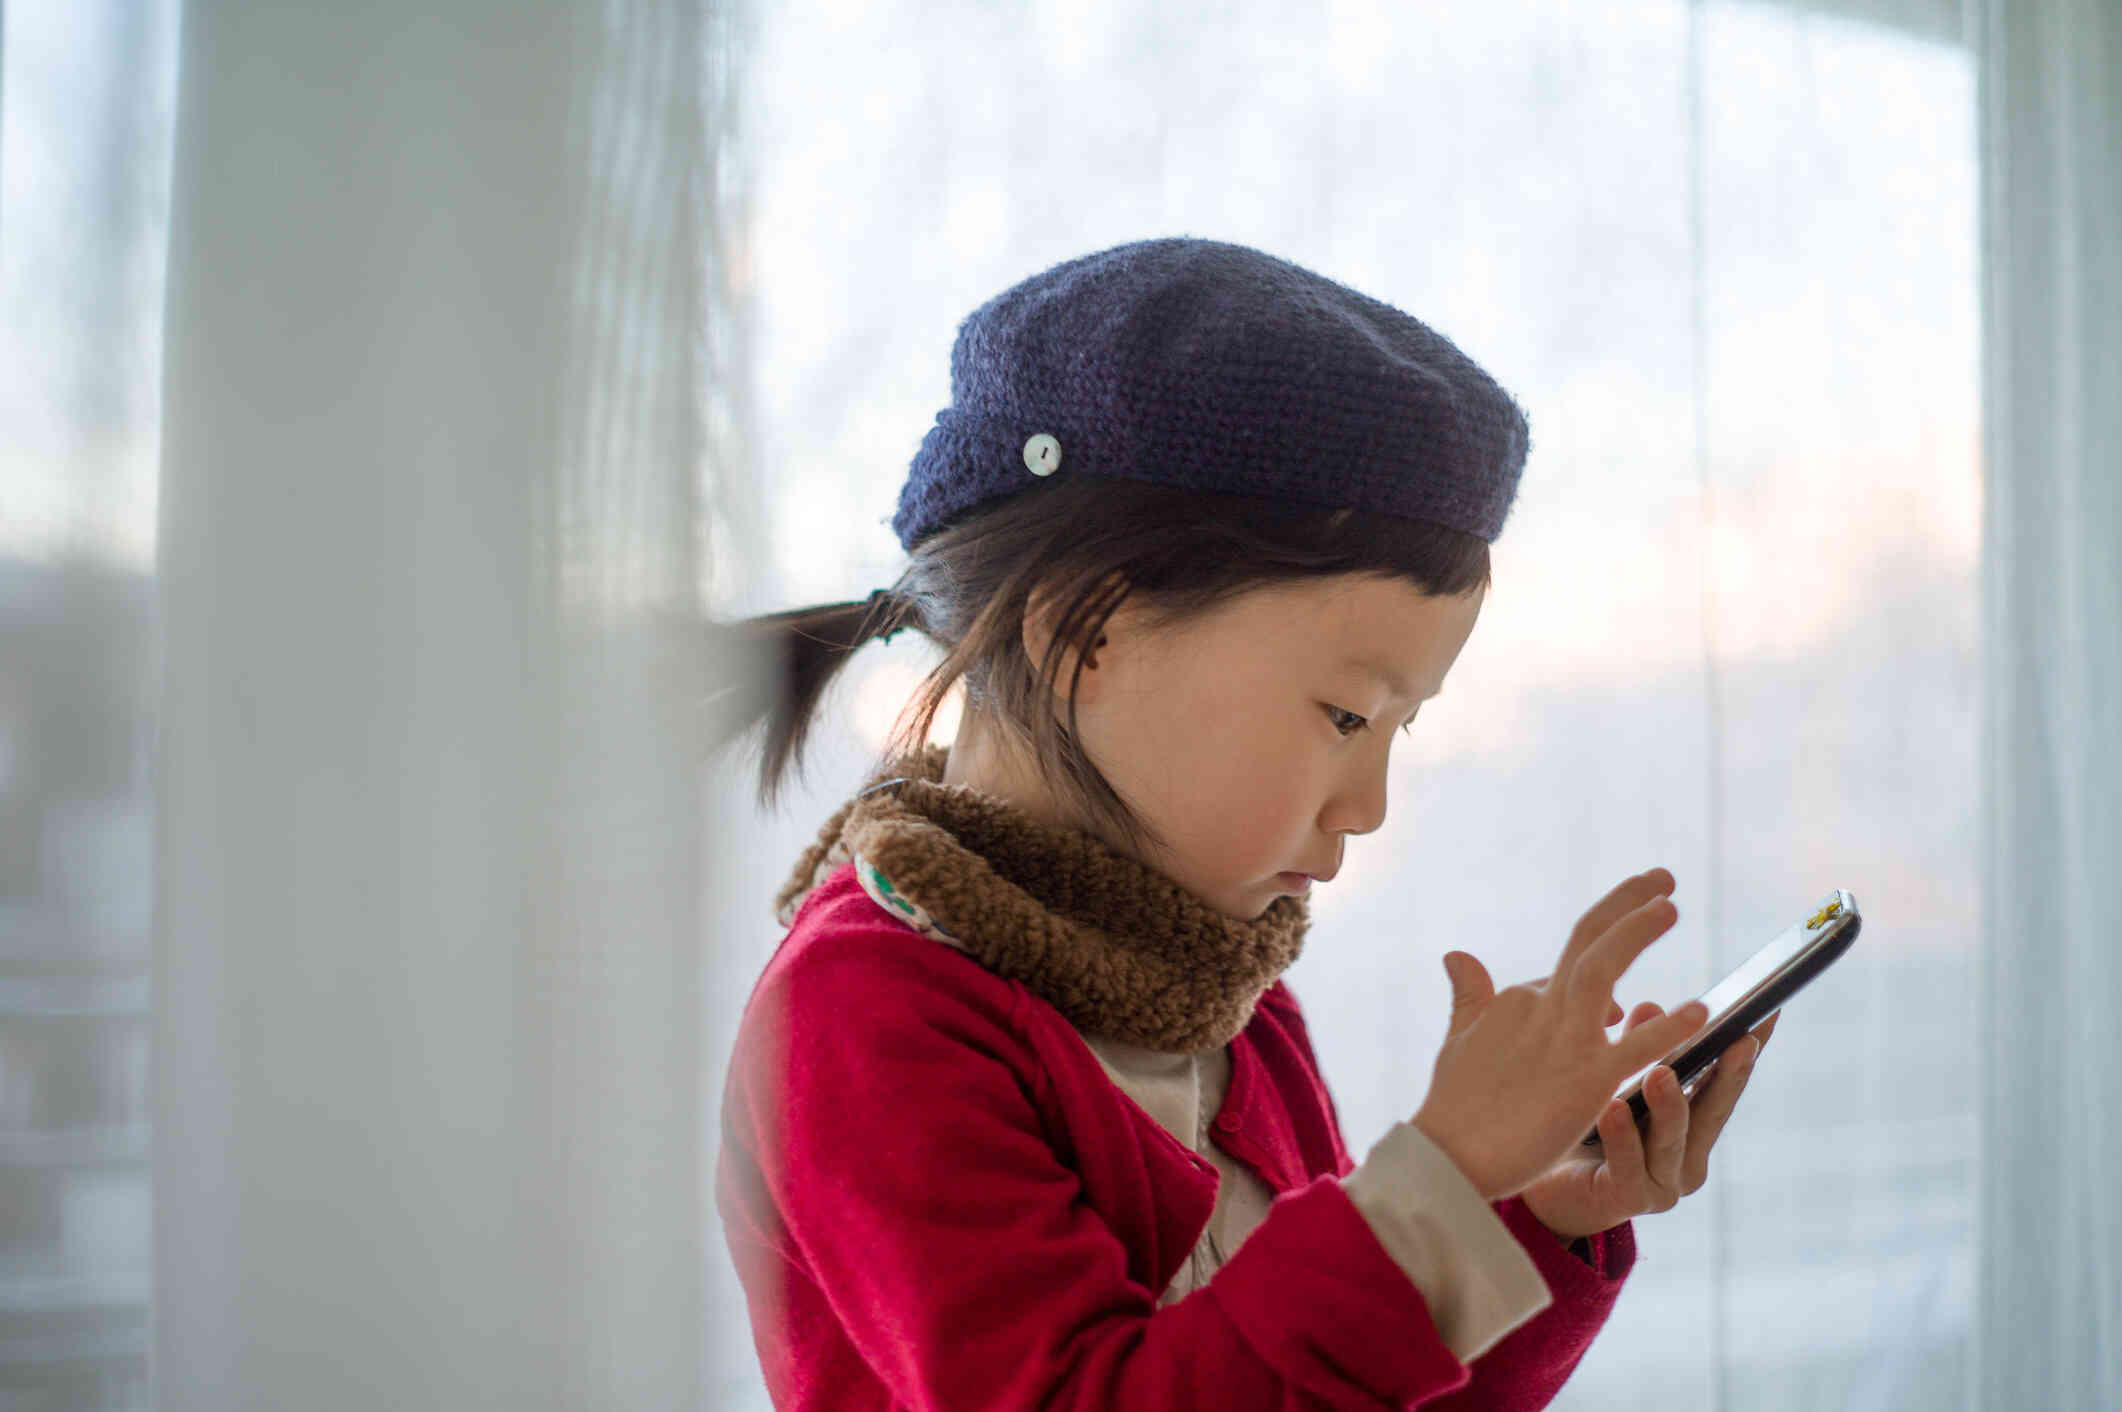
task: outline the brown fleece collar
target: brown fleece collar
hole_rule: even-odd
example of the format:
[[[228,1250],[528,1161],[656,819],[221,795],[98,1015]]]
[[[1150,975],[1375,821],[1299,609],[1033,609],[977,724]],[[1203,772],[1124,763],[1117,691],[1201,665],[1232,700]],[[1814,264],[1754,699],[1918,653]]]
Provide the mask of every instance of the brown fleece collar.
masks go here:
[[[1046,825],[990,794],[941,782],[949,748],[932,745],[888,765],[828,820],[775,897],[776,916],[787,926],[804,897],[856,853],[990,971],[1026,985],[1083,1032],[1171,1053],[1219,1050],[1247,1025],[1258,997],[1299,955],[1309,920],[1305,897],[1279,896],[1256,921],[1230,918],[1157,870],[1115,851],[1088,832]]]

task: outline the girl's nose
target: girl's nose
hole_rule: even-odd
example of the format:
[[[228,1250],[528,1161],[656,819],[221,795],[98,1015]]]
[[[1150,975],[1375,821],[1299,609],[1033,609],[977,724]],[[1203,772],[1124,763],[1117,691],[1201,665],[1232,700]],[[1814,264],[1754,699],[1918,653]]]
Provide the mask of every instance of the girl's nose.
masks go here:
[[[1363,776],[1363,780],[1336,793],[1322,818],[1322,826],[1327,832],[1360,835],[1372,832],[1382,826],[1387,810],[1387,783],[1383,768]]]

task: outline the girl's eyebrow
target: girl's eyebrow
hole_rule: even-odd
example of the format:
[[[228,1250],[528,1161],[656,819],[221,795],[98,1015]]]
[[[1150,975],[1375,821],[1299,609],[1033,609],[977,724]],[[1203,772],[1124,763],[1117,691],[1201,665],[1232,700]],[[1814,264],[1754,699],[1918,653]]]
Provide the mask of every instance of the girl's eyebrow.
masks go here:
[[[1441,687],[1427,697],[1417,698],[1407,683],[1385,665],[1366,657],[1356,656],[1348,659],[1349,665],[1366,673],[1385,686],[1400,699],[1411,700],[1426,700],[1441,695]]]

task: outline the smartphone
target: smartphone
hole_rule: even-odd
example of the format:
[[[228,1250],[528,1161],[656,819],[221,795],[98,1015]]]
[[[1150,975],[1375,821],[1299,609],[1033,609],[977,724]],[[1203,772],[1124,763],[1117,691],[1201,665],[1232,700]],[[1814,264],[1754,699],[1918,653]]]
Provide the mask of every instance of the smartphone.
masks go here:
[[[1862,922],[1855,897],[1847,890],[1836,889],[1805,918],[1759,949],[1700,998],[1709,1011],[1706,1026],[1671,1052],[1635,1073],[1615,1096],[1626,1099],[1639,1126],[1645,1122],[1649,1108],[1641,1088],[1644,1080],[1659,1064],[1670,1065],[1684,1090],[1707,1073],[1723,1050],[1774,1014],[1785,1002],[1847,951],[1857,936]],[[1601,1142],[1596,1127],[1582,1142],[1590,1146]]]

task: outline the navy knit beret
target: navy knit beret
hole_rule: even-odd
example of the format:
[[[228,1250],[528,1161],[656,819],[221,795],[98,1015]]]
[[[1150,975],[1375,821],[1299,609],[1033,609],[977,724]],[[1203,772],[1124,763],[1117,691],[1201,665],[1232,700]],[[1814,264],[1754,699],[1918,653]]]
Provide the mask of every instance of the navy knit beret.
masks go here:
[[[905,549],[976,508],[1028,488],[1051,474],[1116,477],[1186,488],[1267,497],[1322,508],[1349,507],[1445,525],[1494,541],[1506,518],[1530,443],[1525,415],[1508,393],[1440,333],[1393,307],[1252,247],[1200,239],[1159,237],[1073,258],[1022,281],[980,306],[960,324],[951,357],[952,405],[939,413],[912,462],[891,526]]]

